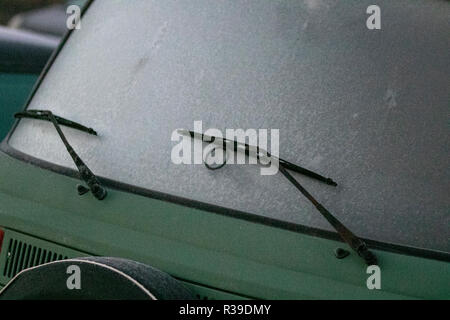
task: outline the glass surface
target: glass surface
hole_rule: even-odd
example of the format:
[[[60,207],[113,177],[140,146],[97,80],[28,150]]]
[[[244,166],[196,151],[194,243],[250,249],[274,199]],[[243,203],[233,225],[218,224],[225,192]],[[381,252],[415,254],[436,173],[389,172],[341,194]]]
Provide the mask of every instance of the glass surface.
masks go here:
[[[213,172],[200,165],[176,165],[171,162],[172,132],[178,128],[193,129],[194,120],[203,120],[203,128],[280,129],[280,157],[331,177],[340,184],[336,189],[299,175],[294,176],[320,201],[357,235],[371,239],[450,252],[449,203],[449,166],[450,36],[450,5],[444,1],[377,1],[382,10],[382,30],[370,31],[366,26],[368,1],[213,1],[123,1],[110,1],[95,1],[82,20],[82,30],[73,33],[31,102],[29,109],[50,109],[56,114],[94,128],[100,135],[95,137],[67,128],[63,129],[74,148],[97,175],[145,188],[289,222],[331,230],[330,226],[305,198],[281,175],[261,176],[258,166],[228,166]],[[67,167],[75,168],[52,124],[42,121],[22,120],[9,141],[12,147],[35,157]]]

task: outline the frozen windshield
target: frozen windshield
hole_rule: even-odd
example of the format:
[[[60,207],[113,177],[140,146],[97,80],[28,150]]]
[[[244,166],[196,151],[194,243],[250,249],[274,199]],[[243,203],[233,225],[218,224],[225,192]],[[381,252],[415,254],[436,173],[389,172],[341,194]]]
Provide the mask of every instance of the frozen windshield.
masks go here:
[[[262,176],[258,166],[229,165],[217,171],[209,171],[202,165],[176,165],[171,161],[173,131],[178,128],[193,129],[194,121],[201,120],[204,128],[279,129],[280,157],[333,178],[340,186],[333,188],[295,173],[298,180],[338,218],[358,235],[370,239],[450,252],[449,203],[450,178],[449,170],[450,36],[450,5],[444,1],[377,1],[383,9],[381,30],[368,30],[366,9],[372,1],[342,2],[321,0],[183,1],[116,0],[112,1],[95,1],[82,19],[82,29],[74,32],[59,55],[30,104],[29,109],[48,109],[56,114],[95,129],[99,134],[98,138],[67,128],[62,128],[74,148],[96,175],[144,188],[292,223],[331,230],[330,226],[282,175]],[[23,119],[9,140],[9,145],[22,152],[65,167],[75,168],[51,123]]]

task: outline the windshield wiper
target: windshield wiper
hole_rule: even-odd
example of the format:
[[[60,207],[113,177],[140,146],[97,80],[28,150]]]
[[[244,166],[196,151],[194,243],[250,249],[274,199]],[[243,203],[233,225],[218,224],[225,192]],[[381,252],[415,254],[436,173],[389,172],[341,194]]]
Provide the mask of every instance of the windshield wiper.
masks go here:
[[[91,128],[86,127],[82,125],[55,115],[51,111],[43,110],[28,110],[26,111],[15,114],[15,118],[21,119],[22,118],[37,119],[52,122],[58,133],[68,152],[72,158],[77,168],[82,179],[88,186],[88,188],[80,185],[78,187],[79,194],[82,195],[90,191],[93,195],[93,196],[99,200],[103,200],[107,195],[107,191],[103,188],[95,175],[81,159],[68,142],[60,127],[62,125],[76,129],[93,135],[97,135],[96,131]]]
[[[377,265],[377,259],[373,252],[369,250],[365,242],[354,234],[346,227],[308,192],[287,170],[295,171],[333,186],[337,186],[337,183],[330,179],[302,167],[298,166],[278,157],[279,163],[278,167],[280,171],[315,207],[321,214],[334,228],[345,242],[365,261],[367,265]],[[225,152],[228,145],[232,145],[235,152],[241,150],[248,156],[253,150],[259,159],[262,154],[269,159],[274,157],[265,150],[257,146],[251,146],[245,143],[241,143],[237,141],[203,134],[185,130],[177,130],[180,134],[189,136],[192,138],[199,138],[203,141],[213,143],[222,148]],[[217,169],[224,167],[220,165]],[[214,148],[210,152],[214,152]],[[213,168],[206,166],[210,169]]]
[[[183,130],[177,130],[181,134],[193,138],[197,137],[205,142],[213,143],[225,150],[227,144],[233,144],[234,151],[240,150],[248,156],[253,152],[257,157],[258,159],[263,156],[266,158],[271,159],[276,157],[272,155],[269,152],[258,146],[252,146],[246,143],[243,143],[233,140],[206,135],[201,133],[197,133],[193,131]],[[285,160],[277,157],[278,163],[288,169],[307,176],[332,186],[337,186],[337,183],[330,178],[325,177],[319,174]],[[215,170],[215,168],[207,167],[211,170]],[[216,168],[220,169],[221,167]]]
[[[49,111],[37,110],[28,110],[24,112],[20,112],[15,114],[15,118],[27,118],[48,121],[52,122],[48,114],[53,114]],[[63,125],[69,127],[88,133],[92,135],[97,135],[97,133],[94,129],[86,127],[80,124],[66,119],[55,115],[53,116],[59,125]]]

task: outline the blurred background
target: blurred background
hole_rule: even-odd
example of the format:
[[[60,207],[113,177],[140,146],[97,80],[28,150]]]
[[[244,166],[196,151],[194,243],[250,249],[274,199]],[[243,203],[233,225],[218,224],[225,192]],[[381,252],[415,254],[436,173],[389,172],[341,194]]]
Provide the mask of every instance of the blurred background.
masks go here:
[[[83,0],[4,0],[0,0],[0,25],[16,29],[26,30],[50,35],[60,37],[66,32],[66,18],[67,20],[66,10],[67,6],[74,4],[81,6],[87,1]]]
[[[39,76],[64,35],[67,31],[67,20],[69,16],[66,12],[67,7],[71,5],[78,5],[81,9],[88,0],[0,0],[0,141],[5,137],[14,122],[14,113],[23,108]]]
[[[0,0],[0,24],[7,25],[11,18],[17,14],[36,9],[40,9],[52,5],[61,5],[63,2],[63,0]]]

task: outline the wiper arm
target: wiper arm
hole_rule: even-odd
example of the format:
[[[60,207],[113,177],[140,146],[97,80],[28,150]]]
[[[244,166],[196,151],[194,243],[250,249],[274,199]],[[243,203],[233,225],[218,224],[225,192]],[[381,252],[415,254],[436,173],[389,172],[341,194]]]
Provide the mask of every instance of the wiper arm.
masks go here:
[[[333,186],[337,186],[336,182],[329,178],[326,178],[321,175],[304,168],[291,163],[278,157],[279,163],[279,170],[315,207],[327,221],[331,224],[341,237],[359,256],[363,258],[367,265],[377,265],[377,257],[368,248],[364,241],[355,235],[309,193],[287,170],[291,170],[305,175],[326,183]],[[200,138],[204,141],[213,143],[222,148],[226,151],[227,145],[232,144],[235,152],[242,150],[248,156],[251,150],[255,150],[258,157],[262,153],[267,155],[268,158],[274,158],[265,150],[257,146],[253,146],[233,140],[226,139],[185,130],[179,130],[179,134],[187,135],[193,138]]]
[[[92,128],[88,128],[80,124],[54,115],[51,111],[43,110],[28,110],[26,111],[15,114],[15,118],[19,119],[24,118],[43,120],[52,122],[65,146],[68,152],[72,158],[78,170],[81,177],[89,187],[89,189],[82,186],[78,186],[78,191],[80,195],[84,194],[90,190],[96,199],[103,200],[107,195],[107,191],[103,188],[95,175],[76,153],[67,140],[60,127],[62,125],[76,129],[93,135],[98,135]]]
[[[280,172],[307,198],[334,228],[345,242],[361,257],[362,257],[369,266],[377,264],[377,259],[375,255],[370,251],[364,241],[351,232],[350,230],[333,215],[321,204],[287,171],[285,167],[281,164],[279,167]]]

